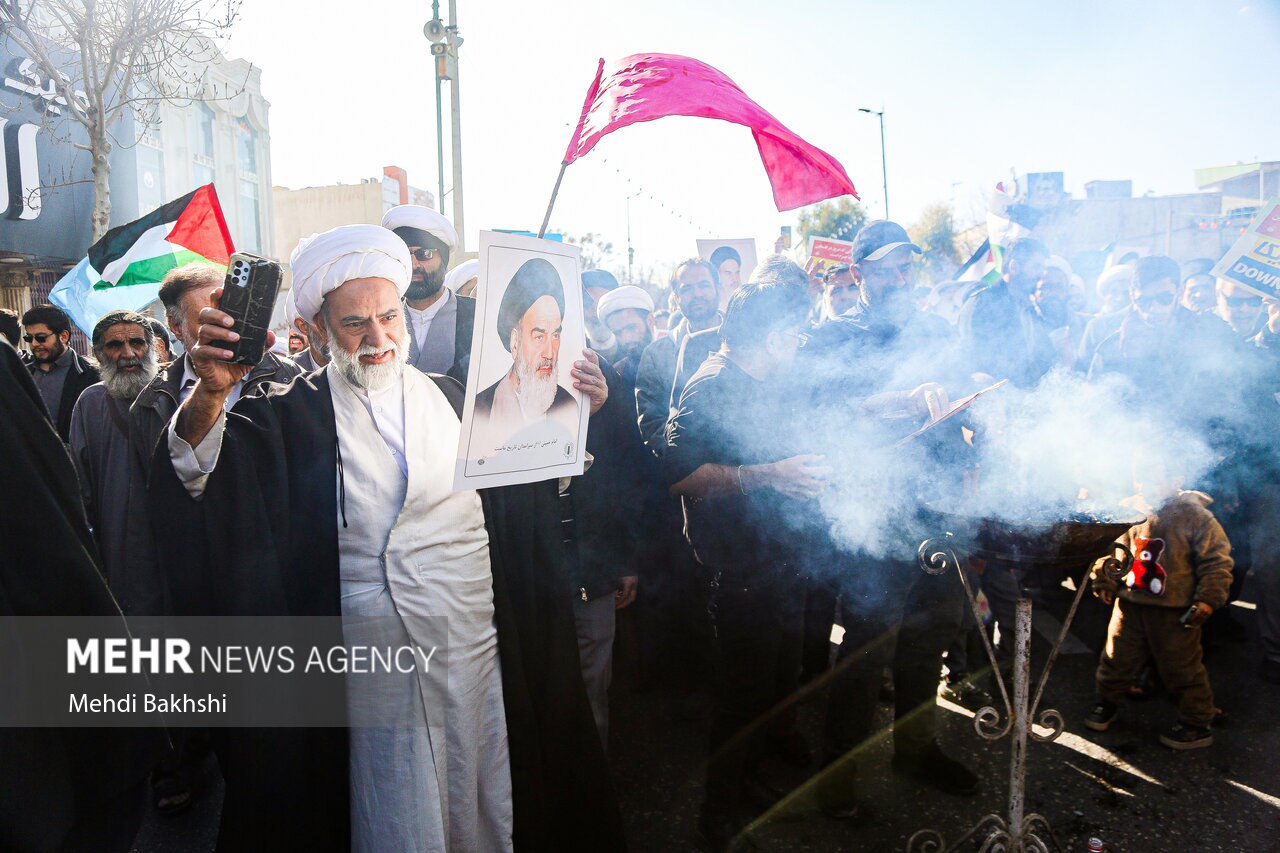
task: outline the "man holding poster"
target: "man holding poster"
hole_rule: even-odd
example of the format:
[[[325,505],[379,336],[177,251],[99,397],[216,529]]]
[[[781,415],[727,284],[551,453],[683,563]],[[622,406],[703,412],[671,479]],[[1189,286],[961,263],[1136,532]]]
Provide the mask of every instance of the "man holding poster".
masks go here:
[[[326,616],[333,630],[390,645],[437,646],[448,658],[386,679],[359,681],[352,671],[315,689],[313,699],[346,708],[351,728],[228,728],[218,747],[226,789],[219,849],[304,849],[319,851],[575,849],[579,833],[589,833],[597,850],[625,847],[604,758],[582,682],[561,534],[560,500],[554,483],[525,481],[481,491],[449,489],[461,428],[462,388],[452,379],[407,368],[408,335],[402,300],[412,280],[411,254],[402,237],[376,225],[348,225],[302,239],[291,258],[297,312],[315,329],[331,358],[325,369],[224,406],[248,367],[232,363],[224,342],[239,339],[214,290],[189,354],[198,381],[159,437],[147,498],[155,529],[167,607],[172,615]],[[599,370],[583,369],[583,383],[596,390]]]

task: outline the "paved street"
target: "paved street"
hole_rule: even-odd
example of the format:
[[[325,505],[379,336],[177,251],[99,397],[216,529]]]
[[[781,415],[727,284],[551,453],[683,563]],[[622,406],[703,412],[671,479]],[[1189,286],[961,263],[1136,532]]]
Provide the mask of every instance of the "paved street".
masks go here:
[[[1091,701],[1095,651],[1105,630],[1106,611],[1087,598],[1072,632],[1093,650],[1060,656],[1043,705],[1063,711],[1067,730],[1054,744],[1032,743],[1029,760],[1028,809],[1046,816],[1066,851],[1084,851],[1091,835],[1103,838],[1112,852],[1159,853],[1166,850],[1280,852],[1280,732],[1275,724],[1280,688],[1258,680],[1254,610],[1236,605],[1231,611],[1250,633],[1248,643],[1223,643],[1212,648],[1207,660],[1219,704],[1228,720],[1216,729],[1213,748],[1179,754],[1158,744],[1157,731],[1174,721],[1174,708],[1167,696],[1129,705],[1109,732],[1088,735],[1079,720]],[[929,791],[894,776],[889,769],[890,745],[880,736],[859,754],[859,784],[876,813],[868,823],[851,826],[824,818],[812,809],[805,786],[752,828],[751,839],[763,851],[902,851],[913,832],[934,827],[952,844],[987,813],[1004,814],[1007,806],[1008,739],[989,746],[975,734],[970,713],[951,705],[945,715],[945,748],[980,770],[984,788],[975,798],[957,798]],[[633,851],[690,851],[701,782],[706,727],[698,712],[706,706],[706,696],[665,690],[635,692],[625,659],[620,661],[613,701],[613,760]],[[184,815],[170,819],[149,818],[135,848],[140,853],[202,853],[213,849],[219,794],[215,770],[209,766],[211,793]],[[823,696],[819,690],[800,706],[800,719],[813,745],[820,725]],[[1048,645],[1038,628],[1034,642],[1037,668]],[[1065,603],[1056,599],[1047,611],[1061,613]]]

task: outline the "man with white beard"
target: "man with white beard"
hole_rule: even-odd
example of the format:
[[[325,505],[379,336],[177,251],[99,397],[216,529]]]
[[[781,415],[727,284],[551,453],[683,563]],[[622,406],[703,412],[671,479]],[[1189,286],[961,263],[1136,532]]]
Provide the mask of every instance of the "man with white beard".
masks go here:
[[[108,584],[127,614],[133,599],[126,553],[126,531],[133,517],[130,506],[129,407],[160,369],[154,347],[154,333],[147,317],[131,311],[117,310],[106,314],[92,330],[92,345],[102,380],[86,389],[77,400],[71,417],[70,448],[77,468],[89,520],[100,549]]]
[[[224,410],[224,400],[245,370],[218,343],[237,339],[229,316],[216,308],[220,291],[201,313],[197,345],[190,354],[198,382],[160,438],[149,503],[168,523],[154,525],[172,614],[339,617],[347,641],[374,626],[379,645],[439,646],[447,663],[371,683],[349,675],[293,688],[350,710],[352,728],[223,728],[218,753],[226,783],[218,850],[405,851],[611,850],[624,847],[621,824],[580,674],[554,480],[480,491],[451,492],[463,392],[456,380],[405,369],[407,331],[401,298],[410,281],[410,254],[403,240],[380,226],[352,224],[302,240],[292,257],[296,308],[329,347],[330,365]],[[362,711],[394,716],[378,726],[361,726]]]
[[[558,359],[565,304],[563,285],[553,265],[543,258],[531,258],[519,267],[503,295],[497,318],[498,338],[514,359],[512,366],[500,380],[476,395],[474,416],[484,435],[483,443],[493,449],[550,420],[569,436],[578,435],[578,404],[571,394],[558,384]]]

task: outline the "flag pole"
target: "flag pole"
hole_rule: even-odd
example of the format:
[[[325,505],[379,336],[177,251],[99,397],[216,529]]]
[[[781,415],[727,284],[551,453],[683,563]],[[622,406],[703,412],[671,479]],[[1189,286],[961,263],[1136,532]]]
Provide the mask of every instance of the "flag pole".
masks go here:
[[[562,180],[569,162],[562,162],[549,202],[545,215],[538,233],[538,238],[543,238],[547,229],[554,204],[558,195]]]

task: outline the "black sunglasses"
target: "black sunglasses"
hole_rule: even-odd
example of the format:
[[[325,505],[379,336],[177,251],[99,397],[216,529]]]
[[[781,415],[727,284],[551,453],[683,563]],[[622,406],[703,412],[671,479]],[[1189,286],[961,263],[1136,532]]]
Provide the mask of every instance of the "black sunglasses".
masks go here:
[[[1153,305],[1168,306],[1172,304],[1175,300],[1174,294],[1166,292],[1155,294],[1150,294],[1137,297],[1134,301],[1136,305],[1145,307]]]
[[[48,338],[56,336],[52,333],[38,333],[34,335],[27,334],[22,337],[24,341],[29,344],[33,342],[43,344]]]
[[[436,255],[436,250],[428,248],[415,248],[410,250],[412,256],[419,261],[426,261],[431,259]]]

